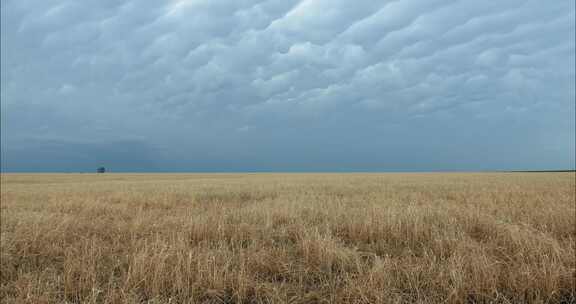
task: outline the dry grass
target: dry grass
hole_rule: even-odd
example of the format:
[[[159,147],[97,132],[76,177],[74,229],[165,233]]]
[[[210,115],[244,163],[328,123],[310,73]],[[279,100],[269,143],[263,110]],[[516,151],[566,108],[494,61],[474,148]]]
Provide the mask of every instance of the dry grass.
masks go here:
[[[5,303],[576,303],[576,247],[575,173],[451,174],[180,174],[134,175],[122,174],[2,175],[1,204],[1,271],[0,302]]]

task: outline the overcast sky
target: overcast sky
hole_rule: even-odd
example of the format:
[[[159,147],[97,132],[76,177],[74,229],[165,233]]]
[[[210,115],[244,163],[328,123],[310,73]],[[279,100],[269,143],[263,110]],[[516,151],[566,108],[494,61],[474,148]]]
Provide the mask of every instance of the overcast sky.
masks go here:
[[[386,171],[530,169],[569,169],[575,167],[575,7],[574,0],[507,0],[503,1],[401,0],[193,0],[171,1],[71,0],[1,0],[1,97],[2,171],[94,171],[100,164],[114,171]]]

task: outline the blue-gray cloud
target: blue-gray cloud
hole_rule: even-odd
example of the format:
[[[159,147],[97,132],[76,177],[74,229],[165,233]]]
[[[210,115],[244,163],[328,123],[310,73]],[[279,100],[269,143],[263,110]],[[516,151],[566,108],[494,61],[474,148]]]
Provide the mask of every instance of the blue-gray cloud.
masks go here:
[[[563,169],[575,167],[575,10],[573,1],[507,0],[503,1],[409,0],[372,1],[316,0],[209,0],[137,1],[7,0],[1,2],[1,60],[2,170],[91,170],[96,163],[106,163],[118,170],[393,170]]]

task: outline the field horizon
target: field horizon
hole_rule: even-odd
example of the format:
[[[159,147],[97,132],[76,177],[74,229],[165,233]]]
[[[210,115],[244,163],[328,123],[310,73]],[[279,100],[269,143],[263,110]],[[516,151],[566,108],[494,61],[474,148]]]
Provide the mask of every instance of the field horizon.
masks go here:
[[[576,173],[576,169],[550,169],[536,170],[532,169],[518,170],[513,169],[491,170],[402,170],[345,170],[347,169],[340,170],[336,169],[332,170],[296,170],[292,171],[284,170],[240,170],[236,171],[232,170],[202,171],[132,171],[110,171],[109,169],[104,173],[99,173],[95,170],[91,171],[0,171],[0,175],[23,174],[112,174],[148,174],[152,175],[157,174],[241,174],[256,174],[260,173],[265,174],[380,174],[403,173],[480,173],[571,173]]]

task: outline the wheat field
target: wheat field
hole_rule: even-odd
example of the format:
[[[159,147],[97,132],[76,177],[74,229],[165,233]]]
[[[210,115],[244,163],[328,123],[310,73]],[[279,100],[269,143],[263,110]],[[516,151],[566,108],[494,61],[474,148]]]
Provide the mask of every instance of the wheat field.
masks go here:
[[[575,173],[456,173],[324,174],[1,174],[1,218],[0,303],[576,303],[576,246]]]

